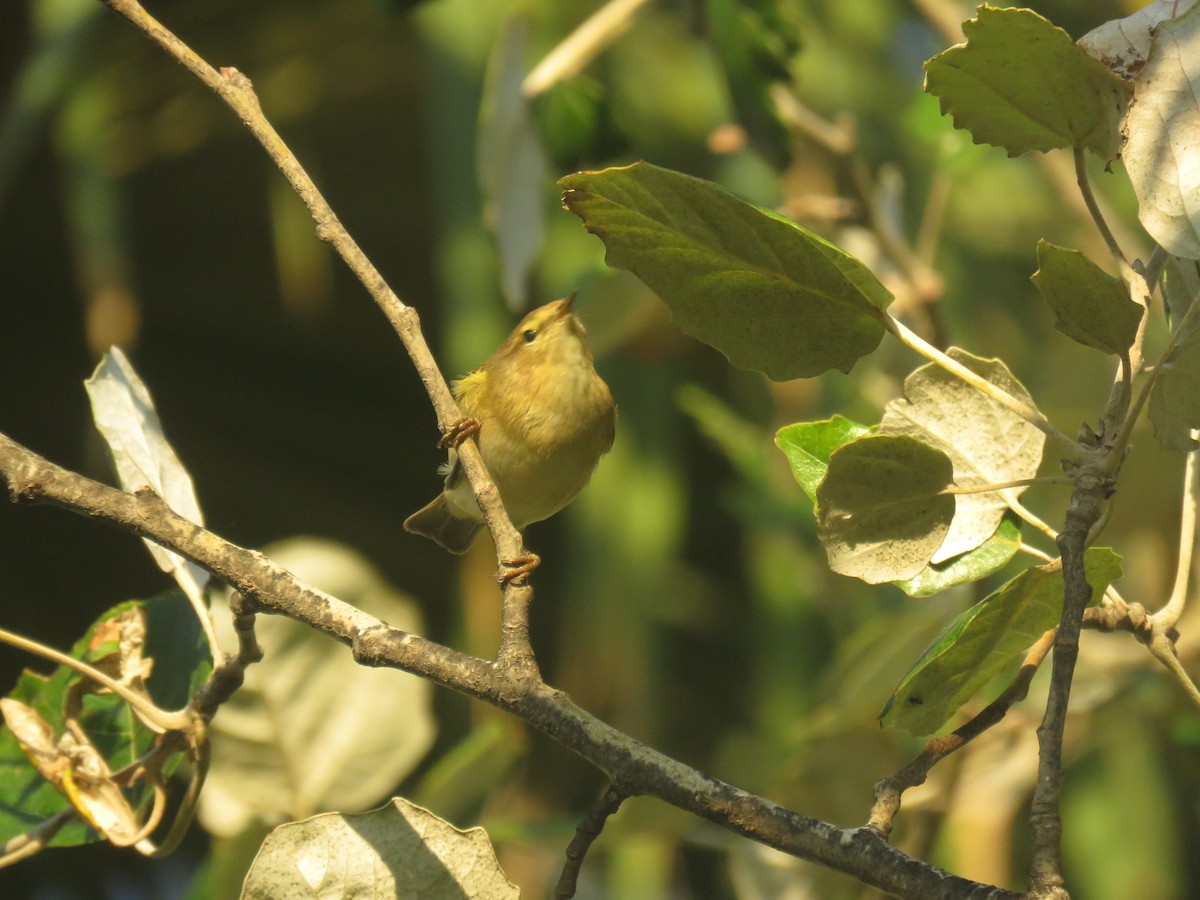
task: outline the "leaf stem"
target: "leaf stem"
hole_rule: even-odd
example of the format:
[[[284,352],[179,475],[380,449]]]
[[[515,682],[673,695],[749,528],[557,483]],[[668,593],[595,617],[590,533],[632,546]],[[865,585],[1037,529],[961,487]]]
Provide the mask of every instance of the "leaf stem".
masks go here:
[[[1099,207],[1091,187],[1086,165],[1086,153],[1082,146],[1075,146],[1074,151],[1074,163],[1077,183],[1084,202],[1091,217],[1107,246],[1110,253],[1120,266],[1124,274],[1131,267],[1107,223]]]
[[[1132,402],[1122,428],[1110,448],[1104,466],[1106,472],[1115,472],[1123,460],[1133,430],[1141,414],[1158,379],[1195,318],[1200,314],[1200,291],[1192,299],[1186,312],[1175,326],[1156,364],[1149,370],[1149,374]]]
[[[959,495],[974,494],[994,492],[1037,485],[1069,485],[1073,483],[1072,479],[1067,476],[1043,476],[998,483],[965,487],[953,484],[943,490],[941,494]]]
[[[570,34],[553,48],[526,76],[522,84],[522,93],[528,100],[536,97],[556,84],[577,74],[614,41],[630,24],[633,16],[651,0],[608,0],[610,1],[582,23]]]
[[[1177,565],[1173,587],[1167,603],[1151,617],[1154,622],[1169,631],[1177,624],[1184,610],[1191,579],[1191,571],[1195,549],[1195,540],[1197,520],[1197,507],[1200,500],[1200,452],[1194,451],[1187,455],[1184,477],[1184,488],[1182,497]],[[1191,433],[1195,438],[1198,434],[1194,429]]]
[[[1084,450],[1080,445],[1051,423],[1036,409],[973,371],[930,344],[894,317],[885,312],[880,315],[885,328],[904,344],[1039,429],[1056,444],[1066,459],[1076,462],[1082,461]]]
[[[150,728],[158,732],[175,731],[188,731],[194,726],[195,717],[189,707],[174,712],[162,710],[146,698],[87,663],[63,653],[53,648],[4,629],[0,628],[0,641],[60,665],[66,666],[102,685],[127,702]]]

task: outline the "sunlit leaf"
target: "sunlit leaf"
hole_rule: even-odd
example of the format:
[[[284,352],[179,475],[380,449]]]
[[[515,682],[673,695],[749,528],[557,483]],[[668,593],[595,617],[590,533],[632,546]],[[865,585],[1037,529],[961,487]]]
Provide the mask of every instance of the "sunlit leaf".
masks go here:
[[[1088,148],[1107,160],[1116,155],[1119,145],[1120,118],[1130,90],[1122,79],[1078,47],[1067,33],[1029,9],[999,9],[981,5],[975,18],[964,23],[965,44],[956,45],[926,62],[926,90],[939,97],[942,111],[953,116],[956,126],[970,132],[975,140],[1004,148],[1010,156],[1067,147]]]
[[[841,446],[873,432],[874,428],[854,422],[836,414],[832,419],[818,422],[797,423],[780,428],[775,437],[776,446],[788,457],[794,477],[815,505],[818,485],[825,476],[831,454]]]
[[[1106,273],[1080,252],[1056,246],[1044,240],[1038,242],[1039,267],[1031,279],[1056,316],[1055,328],[1083,345],[1113,354],[1121,354],[1128,350],[1134,340],[1144,309],[1133,301],[1121,280]]]
[[[1139,204],[1139,219],[1150,235],[1173,256],[1200,259],[1200,102],[1200,5],[1178,18],[1163,22],[1155,31],[1149,60],[1134,81],[1134,99],[1126,123],[1127,140],[1121,154]]]
[[[1181,15],[1195,5],[1196,0],[1155,0],[1126,17],[1106,22],[1081,37],[1077,43],[1090,55],[1102,62],[1119,75],[1128,79],[1134,77],[1144,65],[1150,54],[1152,39],[1155,30],[1164,21]]]
[[[329,813],[277,827],[265,841],[248,874],[241,896],[242,900],[276,900],[281,897],[352,897],[358,900],[393,900],[397,898],[421,898],[425,900],[515,900],[520,893],[503,874],[486,833],[478,827],[463,832],[424,809],[398,798],[383,808],[355,815]]]
[[[914,735],[930,734],[940,728],[962,705],[1060,620],[1064,594],[1062,574],[1059,564],[1029,568],[952,621],[921,656],[901,682],[879,715],[885,725],[904,729]],[[1097,603],[1110,582],[1121,576],[1121,558],[1107,548],[1089,548],[1085,556],[1086,577],[1093,590],[1092,602]]]
[[[942,544],[954,514],[955,497],[941,493],[952,481],[952,463],[944,453],[909,436],[869,435],[838,448],[830,456],[828,469],[817,490],[818,532],[832,570],[873,584],[915,577],[926,565],[934,551]]]
[[[907,434],[945,453],[953,463],[955,485],[964,489],[1031,478],[1037,474],[1045,440],[1043,433],[1030,423],[932,362],[911,373],[904,383],[904,397],[888,403],[879,430],[881,434]],[[975,549],[994,534],[1008,506],[1000,492],[960,493],[951,529],[931,560],[940,563]],[[958,348],[950,348],[947,355],[1032,407],[1034,400],[1001,360],[982,359]],[[1024,489],[1011,489],[1014,496]]]
[[[204,521],[190,476],[166,438],[150,393],[120,348],[114,346],[104,356],[85,385],[91,401],[95,424],[107,443],[122,487],[129,491],[151,488],[178,514],[199,525]],[[205,570],[146,539],[148,550],[162,569],[172,574],[189,597],[197,597],[210,576]]]
[[[630,166],[575,174],[562,179],[564,205],[582,219],[587,229],[604,240],[608,265],[632,271],[666,302],[678,328],[720,350],[736,366],[762,372],[777,380],[814,376],[835,368],[848,372],[858,358],[875,350],[884,332],[882,312],[891,301],[891,295],[861,262],[814,234],[777,215],[737,199],[713,183],[643,163]]]

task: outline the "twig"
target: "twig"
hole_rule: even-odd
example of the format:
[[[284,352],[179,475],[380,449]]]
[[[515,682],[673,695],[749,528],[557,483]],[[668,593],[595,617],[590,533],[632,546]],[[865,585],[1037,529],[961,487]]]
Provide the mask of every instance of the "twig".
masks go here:
[[[699,772],[622,733],[578,707],[565,694],[535,680],[516,679],[496,665],[393,627],[350,605],[299,582],[291,573],[257,553],[237,546],[179,516],[154,493],[129,494],[60,468],[0,433],[0,480],[6,481],[13,502],[48,503],[150,540],[195,562],[254,602],[260,611],[286,615],[350,647],[361,664],[402,669],[512,713],[609,775],[630,796],[651,796],[776,849],[850,875],[902,898],[933,900],[957,898],[1020,900],[1019,894],[970,881],[913,858],[891,846],[870,829],[844,829],[799,814]]]
[[[913,761],[893,775],[877,782],[874,788],[874,802],[867,826],[885,838],[891,833],[895,816],[900,809],[902,796],[906,790],[923,784],[934,765],[1001,721],[1012,706],[1024,700],[1028,693],[1029,685],[1053,643],[1056,630],[1051,628],[1028,651],[1019,671],[1004,692],[976,716],[949,735],[929,739],[921,752]]]
[[[1046,419],[1038,410],[999,387],[931,345],[892,316],[882,313],[881,322],[886,329],[904,344],[1036,427],[1054,442],[1067,460],[1077,462],[1082,459],[1083,448]]]
[[[77,816],[77,810],[72,806],[44,820],[31,830],[7,841],[0,849],[0,870],[34,855],[46,847],[61,828]]]
[[[1086,579],[1084,552],[1093,526],[1101,520],[1111,482],[1101,469],[1098,454],[1076,473],[1076,484],[1066,516],[1065,526],[1057,540],[1062,562],[1064,585],[1064,604],[1054,648],[1050,690],[1043,720],[1037,731],[1039,746],[1039,771],[1031,811],[1033,838],[1029,896],[1039,898],[1065,898],[1061,862],[1061,821],[1059,803],[1063,776],[1062,753],[1065,725],[1083,615],[1091,599],[1092,589]]]
[[[129,704],[140,720],[157,733],[169,731],[186,731],[193,727],[194,716],[190,708],[174,711],[162,710],[147,697],[137,692],[87,663],[38,642],[4,629],[0,629],[0,641],[63,666],[70,668],[105,687]]]
[[[566,851],[566,860],[553,895],[556,900],[568,900],[576,895],[578,876],[588,850],[601,833],[609,817],[616,813],[626,796],[611,784],[589,809],[583,821],[577,826],[576,833]]]
[[[1174,629],[1184,611],[1191,580],[1191,572],[1194,554],[1197,519],[1197,506],[1200,501],[1200,464],[1197,450],[1187,454],[1182,495],[1177,566],[1172,590],[1167,603],[1151,617],[1156,623],[1168,631]],[[1192,434],[1194,438],[1197,433],[1193,430]]]
[[[383,311],[407,350],[434,406],[440,430],[444,433],[463,418],[422,334],[416,310],[402,302],[344,228],[316,186],[263,113],[249,78],[233,68],[216,70],[133,0],[102,0],[148,36],[198,78],[232,108],[286,178],[315,219],[317,237],[331,244]],[[522,537],[509,518],[473,440],[459,446],[459,456],[494,541],[502,571],[505,561],[529,558]],[[522,579],[504,583],[503,631],[498,659],[520,677],[541,678],[528,638],[528,611],[533,589]]]
[[[1124,272],[1129,270],[1130,265],[1101,212],[1091,188],[1086,166],[1086,152],[1081,145],[1074,148],[1074,162],[1077,184],[1087,210],[1101,235],[1112,256],[1119,264]]]
[[[1175,325],[1158,361],[1150,371],[1133,401],[1120,432],[1114,440],[1108,452],[1108,457],[1105,463],[1105,471],[1115,472],[1123,460],[1130,437],[1144,407],[1159,377],[1183,338],[1191,323],[1200,313],[1200,291],[1192,299],[1186,312]]]
[[[609,2],[586,20],[562,41],[531,70],[523,81],[522,92],[526,98],[536,97],[560,81],[568,79],[578,73],[615,40],[629,25],[633,17],[649,0],[609,0]]]

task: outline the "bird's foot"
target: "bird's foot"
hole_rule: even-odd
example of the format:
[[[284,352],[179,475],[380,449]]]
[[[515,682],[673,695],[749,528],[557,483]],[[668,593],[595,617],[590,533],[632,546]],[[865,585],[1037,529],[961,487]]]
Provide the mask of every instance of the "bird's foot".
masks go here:
[[[464,441],[478,433],[480,429],[480,423],[475,418],[465,417],[452,423],[444,432],[437,445],[439,449],[456,448],[461,445]]]
[[[528,576],[540,565],[540,557],[535,554],[529,554],[511,559],[500,559],[501,569],[497,576],[498,581],[503,588],[511,583],[522,585],[526,583]]]

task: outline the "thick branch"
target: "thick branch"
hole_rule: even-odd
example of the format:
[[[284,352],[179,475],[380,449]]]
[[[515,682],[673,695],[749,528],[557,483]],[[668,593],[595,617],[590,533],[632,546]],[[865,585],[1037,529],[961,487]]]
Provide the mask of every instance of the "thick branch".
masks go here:
[[[535,680],[515,676],[513,671],[400,630],[303,583],[261,554],[238,546],[177,515],[153,492],[127,493],[66,471],[0,434],[0,474],[14,502],[50,503],[148,539],[193,561],[243,594],[259,611],[286,615],[350,646],[357,660],[363,664],[401,669],[488,702],[523,719],[607,774],[618,791],[629,796],[652,796],[784,852],[828,866],[901,898],[999,898],[1015,900],[1021,895],[960,878],[904,854],[868,828],[844,829],[804,816],[708,776],[632,739],[576,706],[565,694]]]
[[[1084,554],[1092,527],[1101,520],[1110,488],[1110,480],[1101,472],[1098,460],[1076,475],[1076,483],[1064,528],[1057,540],[1061,556],[1064,582],[1064,606],[1054,647],[1050,690],[1045,714],[1037,733],[1039,742],[1039,771],[1031,811],[1033,842],[1030,882],[1031,896],[1041,898],[1066,897],[1061,868],[1060,848],[1062,828],[1059,805],[1063,775],[1062,752],[1066,718],[1083,617],[1092,595],[1092,589],[1086,579]]]

